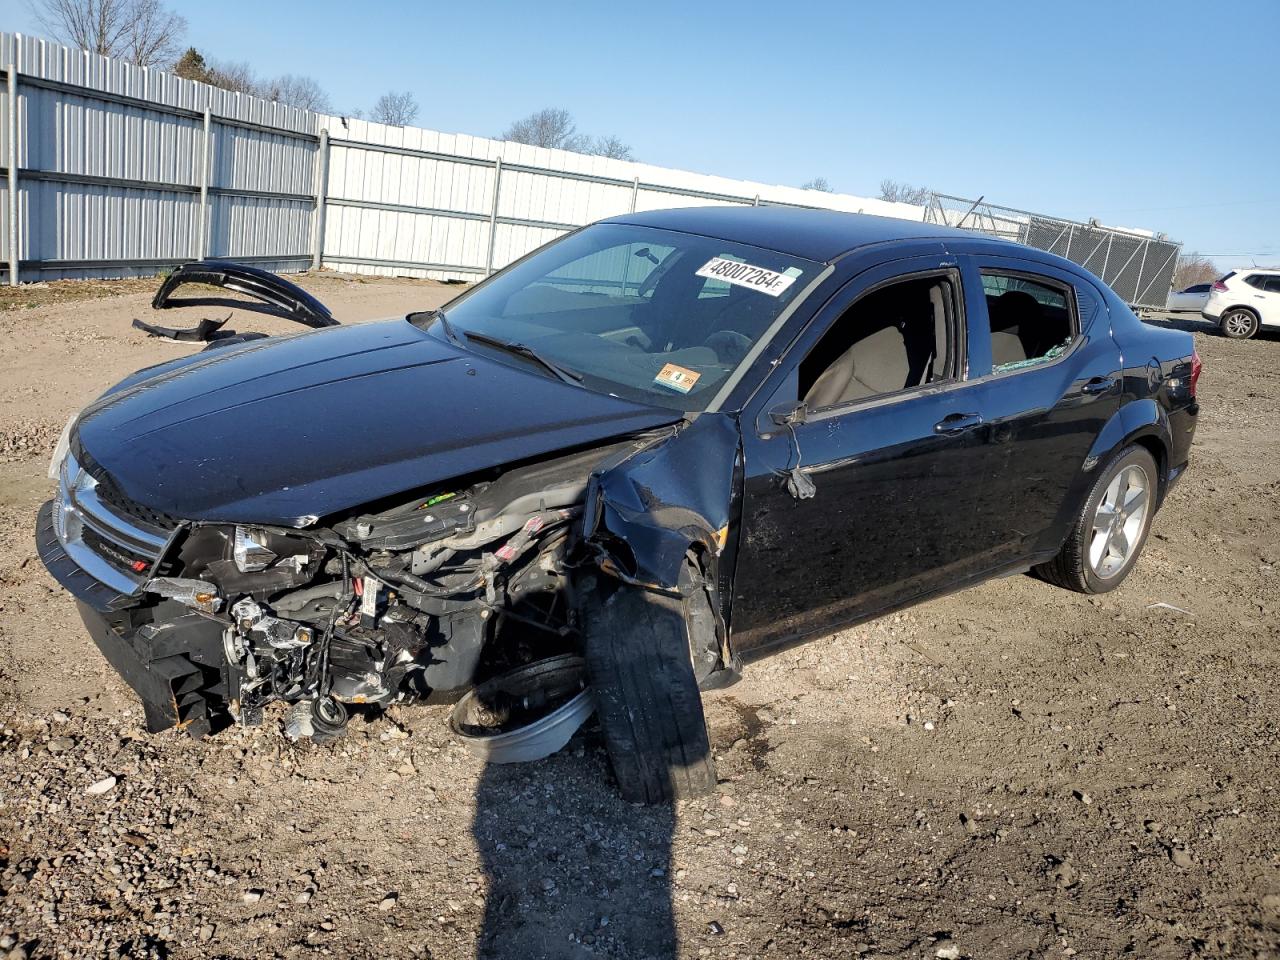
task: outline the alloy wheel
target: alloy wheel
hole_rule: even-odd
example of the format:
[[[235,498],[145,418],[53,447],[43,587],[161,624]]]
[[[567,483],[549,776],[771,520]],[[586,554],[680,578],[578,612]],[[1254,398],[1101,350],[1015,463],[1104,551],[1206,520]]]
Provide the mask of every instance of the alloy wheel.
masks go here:
[[[1093,573],[1100,579],[1110,579],[1122,571],[1134,554],[1143,530],[1150,504],[1149,480],[1145,471],[1137,465],[1129,465],[1119,472],[1108,486],[1096,510],[1088,552],[1088,560]]]
[[[1228,336],[1239,338],[1248,338],[1253,331],[1254,319],[1252,315],[1243,311],[1237,311],[1227,315],[1222,322]]]

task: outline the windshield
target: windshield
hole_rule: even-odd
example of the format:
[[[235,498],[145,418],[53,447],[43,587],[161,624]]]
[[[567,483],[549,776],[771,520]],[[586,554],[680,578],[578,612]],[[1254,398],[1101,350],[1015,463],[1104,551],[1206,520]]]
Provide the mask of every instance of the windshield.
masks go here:
[[[685,411],[703,411],[768,327],[822,269],[822,265],[764,249],[706,237],[622,224],[599,224],[579,231],[514,265],[446,307],[448,326],[460,337],[479,334],[467,347],[507,360],[571,377],[585,388]]]

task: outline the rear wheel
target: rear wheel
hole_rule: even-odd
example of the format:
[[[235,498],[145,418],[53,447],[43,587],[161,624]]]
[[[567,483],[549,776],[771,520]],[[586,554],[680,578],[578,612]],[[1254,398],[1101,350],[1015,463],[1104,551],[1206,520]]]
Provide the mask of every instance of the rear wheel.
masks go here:
[[[1225,337],[1235,339],[1248,339],[1254,337],[1259,328],[1259,318],[1252,311],[1241,308],[1237,308],[1228,311],[1221,316],[1220,323],[1220,328]]]
[[[602,590],[583,584],[589,595],[583,610],[584,646],[589,678],[596,697],[598,715],[622,797],[632,802],[656,803],[713,792],[716,779],[691,650],[688,598],[668,596],[625,584],[601,584]]]
[[[1150,453],[1138,446],[1131,446],[1117,454],[1100,473],[1060,553],[1054,559],[1034,570],[1042,579],[1068,589],[1090,594],[1104,593],[1116,588],[1127,577],[1144,546],[1155,510],[1158,487],[1157,467]]]

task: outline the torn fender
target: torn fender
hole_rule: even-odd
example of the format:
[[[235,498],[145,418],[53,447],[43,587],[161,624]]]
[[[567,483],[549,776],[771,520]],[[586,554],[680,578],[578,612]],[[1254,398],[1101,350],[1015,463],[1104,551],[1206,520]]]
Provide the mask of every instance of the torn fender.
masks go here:
[[[243,264],[227,261],[198,261],[184,264],[176,268],[164,281],[152,301],[152,307],[156,310],[192,306],[213,306],[237,308],[285,318],[312,328],[330,327],[338,325],[327,307],[300,287],[270,272]],[[253,298],[257,303],[236,299],[209,296],[173,297],[174,292],[181,286],[194,283],[215,286]]]
[[[599,465],[589,481],[585,512],[585,538],[601,547],[627,579],[673,592],[679,589],[680,576],[691,548],[717,561],[727,550],[729,528],[738,504],[742,465],[738,421],[728,414],[703,414],[691,423],[656,437],[636,452],[625,452]]]

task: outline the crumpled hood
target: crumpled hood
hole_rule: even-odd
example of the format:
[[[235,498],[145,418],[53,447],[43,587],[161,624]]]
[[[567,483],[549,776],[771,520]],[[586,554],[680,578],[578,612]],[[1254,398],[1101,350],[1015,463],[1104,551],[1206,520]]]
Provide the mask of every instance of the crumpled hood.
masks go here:
[[[483,469],[678,421],[680,413],[599,394],[459,349],[400,319],[267,339],[170,363],[130,378],[83,411],[72,446],[112,477],[124,495],[150,508],[184,519],[294,525]]]

